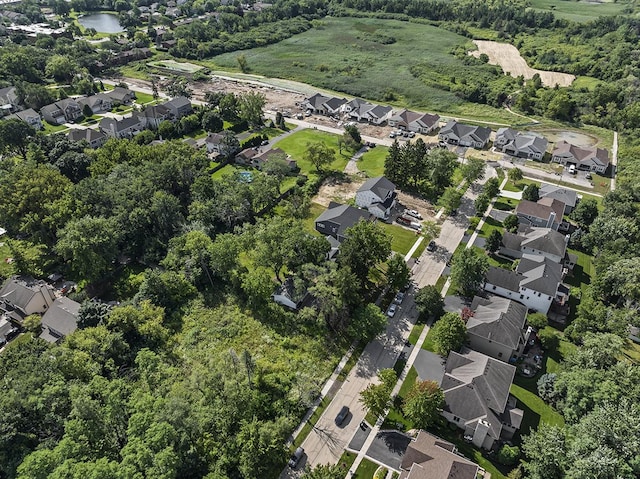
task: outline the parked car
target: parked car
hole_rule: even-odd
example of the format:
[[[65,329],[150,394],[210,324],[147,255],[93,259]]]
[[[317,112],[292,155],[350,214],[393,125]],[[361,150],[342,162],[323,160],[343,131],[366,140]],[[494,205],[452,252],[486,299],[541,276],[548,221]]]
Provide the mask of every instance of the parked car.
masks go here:
[[[388,317],[394,317],[397,311],[397,305],[394,303],[392,303],[389,307],[386,313]]]
[[[390,138],[394,138],[396,137],[396,133],[395,132],[391,132],[389,135]]]
[[[373,142],[369,142],[365,144],[367,145],[365,146],[368,146],[370,148],[375,148],[376,146],[377,145]]]
[[[394,299],[394,303],[399,305],[403,302],[405,295],[403,292],[398,292],[395,297]]]
[[[403,225],[408,226],[412,223],[412,220],[409,218],[402,216],[400,216],[396,218],[396,222]]]
[[[415,136],[415,132],[411,131],[409,132],[408,133],[408,137],[410,138],[414,138]]]
[[[293,469],[295,469],[304,455],[304,450],[302,447],[298,447],[292,455],[288,462],[289,467]]]
[[[269,140],[264,140],[261,142],[261,146],[265,146],[269,144]]]
[[[423,218],[420,213],[416,210],[411,210],[407,209],[406,211],[405,209],[405,214],[421,220],[423,219]]]
[[[422,229],[422,225],[418,222],[412,221],[408,226],[413,229],[419,231]]]
[[[335,419],[335,424],[339,426],[344,422],[347,417],[349,413],[349,409],[347,406],[343,406],[339,412]]]
[[[585,178],[590,180],[591,178],[592,180],[592,176],[591,173],[587,173],[585,176]]]
[[[426,251],[432,252],[436,250],[437,248],[437,246],[434,240],[430,241],[426,249],[428,250]]]

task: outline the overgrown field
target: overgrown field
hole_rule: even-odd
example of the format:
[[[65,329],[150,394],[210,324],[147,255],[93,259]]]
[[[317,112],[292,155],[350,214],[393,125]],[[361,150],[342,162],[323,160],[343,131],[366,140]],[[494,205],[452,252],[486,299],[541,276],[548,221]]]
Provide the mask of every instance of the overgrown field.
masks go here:
[[[314,22],[315,28],[272,45],[243,51],[250,71],[271,77],[283,77],[311,84],[316,86],[378,101],[458,115],[472,115],[479,119],[508,123],[514,120],[513,116],[499,109],[467,102],[450,90],[465,88],[467,82],[480,78],[485,82],[500,81],[504,78],[499,68],[468,58],[463,53],[475,47],[468,39],[446,30],[427,25],[392,20],[344,18],[327,18]],[[237,68],[238,52],[216,56],[212,67]]]
[[[535,10],[546,11],[552,11],[556,17],[578,22],[584,22],[592,20],[600,16],[611,16],[625,13],[627,8],[632,8],[629,3],[625,2],[609,1],[579,1],[557,0],[530,0],[530,4]]]

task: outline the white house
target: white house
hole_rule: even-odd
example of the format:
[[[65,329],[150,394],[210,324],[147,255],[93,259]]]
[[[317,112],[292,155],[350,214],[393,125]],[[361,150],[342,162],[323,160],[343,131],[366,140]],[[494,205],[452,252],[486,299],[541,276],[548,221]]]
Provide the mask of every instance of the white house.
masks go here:
[[[32,127],[37,130],[42,130],[43,126],[40,115],[33,109],[30,108],[25,110],[17,112],[13,114],[8,116],[7,119],[11,119],[15,118],[23,121]]]
[[[357,191],[355,200],[358,207],[366,209],[373,215],[382,219],[386,219],[390,216],[392,208],[396,203],[397,194],[395,190],[395,185],[384,176],[368,179]]]
[[[569,237],[550,228],[536,228],[523,225],[520,225],[517,233],[504,232],[499,252],[500,255],[515,259],[521,258],[523,254],[538,255],[544,256],[557,263],[563,263],[568,269],[572,269],[575,264],[576,259],[575,255],[569,254],[567,252]]]
[[[34,314],[42,314],[52,305],[55,299],[53,288],[42,281],[36,280],[30,277],[14,277],[6,282],[0,291],[0,314],[5,315],[9,318],[20,323],[27,316]]]

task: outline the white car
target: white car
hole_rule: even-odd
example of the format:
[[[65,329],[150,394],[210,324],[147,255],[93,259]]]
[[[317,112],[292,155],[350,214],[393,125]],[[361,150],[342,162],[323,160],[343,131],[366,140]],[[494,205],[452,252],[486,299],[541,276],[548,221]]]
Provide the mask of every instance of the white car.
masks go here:
[[[386,314],[390,317],[393,318],[397,311],[397,305],[394,303],[392,303],[389,307]]]
[[[416,210],[411,210],[407,209],[406,211],[405,209],[405,214],[421,220],[423,219],[423,218],[420,213]]]

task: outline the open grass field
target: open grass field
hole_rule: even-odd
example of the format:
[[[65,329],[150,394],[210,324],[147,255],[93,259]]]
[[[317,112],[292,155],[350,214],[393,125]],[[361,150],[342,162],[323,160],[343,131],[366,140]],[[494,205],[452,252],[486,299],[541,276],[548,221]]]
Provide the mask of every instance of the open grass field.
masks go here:
[[[177,73],[194,73],[203,69],[202,66],[186,62],[179,62],[172,60],[160,60],[152,62],[148,62],[149,66],[163,69],[173,71]]]
[[[478,73],[478,66],[469,66],[450,52],[457,46],[474,48],[469,40],[457,34],[433,26],[392,20],[353,18],[326,18],[317,22],[315,28],[272,45],[243,51],[251,72],[271,77],[283,77],[327,89],[382,102],[386,99],[393,104],[461,116],[470,116],[480,120],[511,124],[515,118],[506,111],[482,105],[467,103],[453,93],[429,84],[432,79],[471,76]],[[213,68],[237,70],[237,52],[215,56],[208,64]]]
[[[358,479],[372,479],[374,474],[379,466],[375,463],[367,459],[363,459],[357,469],[353,478]]]
[[[371,178],[384,175],[384,164],[388,151],[388,147],[379,146],[366,152],[360,159],[357,164],[359,170],[367,174],[367,176]]]
[[[553,12],[556,17],[578,22],[586,22],[594,19],[600,16],[613,16],[621,14],[625,8],[630,4],[624,1],[616,2],[612,0],[596,1],[579,1],[557,0],[532,0],[528,3],[536,10],[547,11]]]
[[[308,161],[304,159],[308,143],[320,142],[324,144],[335,152],[335,160],[326,168],[332,170],[343,171],[350,157],[350,153],[343,151],[342,155],[339,151],[338,142],[339,136],[337,135],[317,130],[307,129],[296,132],[289,136],[277,142],[273,148],[280,148],[292,157],[297,162],[302,174],[315,174],[317,169]]]
[[[380,222],[379,223],[385,231],[390,234],[392,238],[392,242],[391,246],[392,250],[401,254],[406,255],[418,238],[415,231],[407,229],[397,225]]]

